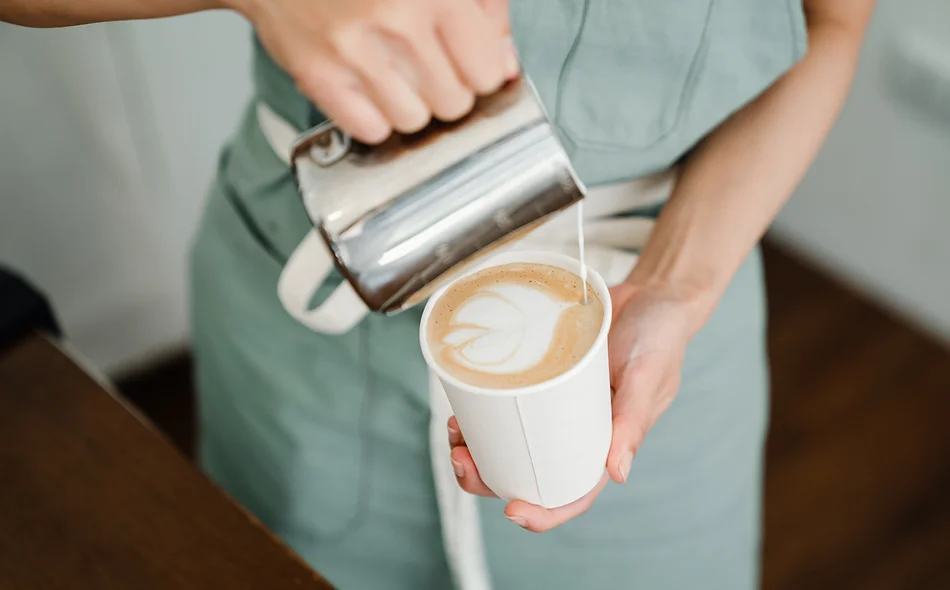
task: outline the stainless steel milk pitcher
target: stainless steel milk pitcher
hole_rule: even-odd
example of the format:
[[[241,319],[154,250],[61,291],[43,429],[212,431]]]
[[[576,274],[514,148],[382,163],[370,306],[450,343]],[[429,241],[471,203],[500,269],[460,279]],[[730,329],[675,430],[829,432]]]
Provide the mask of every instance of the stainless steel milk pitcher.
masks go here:
[[[479,99],[470,115],[452,124],[435,121],[415,135],[394,135],[378,146],[361,145],[329,121],[300,135],[293,148],[291,158],[294,178],[308,215],[334,257],[338,269],[370,310],[393,314],[424,300],[446,279],[490,248],[519,237],[553,214],[579,201],[585,193],[529,79],[514,80],[495,94]]]

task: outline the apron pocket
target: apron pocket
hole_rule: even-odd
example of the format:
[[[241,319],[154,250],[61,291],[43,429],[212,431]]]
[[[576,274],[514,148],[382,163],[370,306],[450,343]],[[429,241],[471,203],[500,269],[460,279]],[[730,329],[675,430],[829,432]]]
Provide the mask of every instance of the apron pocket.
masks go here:
[[[569,139],[579,146],[609,148],[646,148],[660,140],[675,127],[703,63],[709,21],[715,0],[669,0],[662,2],[642,0],[587,0],[581,32],[566,63],[558,92],[556,120]]]

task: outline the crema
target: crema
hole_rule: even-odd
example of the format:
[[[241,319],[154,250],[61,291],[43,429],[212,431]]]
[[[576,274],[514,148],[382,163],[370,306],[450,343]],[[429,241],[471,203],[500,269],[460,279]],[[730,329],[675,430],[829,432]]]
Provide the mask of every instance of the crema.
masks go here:
[[[434,305],[426,328],[428,342],[436,362],[453,377],[474,386],[501,389],[517,388],[544,382],[569,370],[588,352],[598,336],[604,317],[603,304],[591,287],[576,274],[556,266],[532,263],[512,263],[484,269],[452,284]]]

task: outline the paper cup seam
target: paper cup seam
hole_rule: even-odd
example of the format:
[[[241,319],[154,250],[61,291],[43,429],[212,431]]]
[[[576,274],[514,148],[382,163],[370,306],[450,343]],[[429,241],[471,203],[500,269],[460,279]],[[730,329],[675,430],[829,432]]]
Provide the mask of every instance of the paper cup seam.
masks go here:
[[[518,416],[518,420],[531,467],[532,477],[534,481],[538,499],[539,499],[539,505],[547,506],[542,493],[540,483],[538,479],[537,466],[532,451],[525,423],[524,415],[522,411],[520,396],[515,396],[515,406]]]

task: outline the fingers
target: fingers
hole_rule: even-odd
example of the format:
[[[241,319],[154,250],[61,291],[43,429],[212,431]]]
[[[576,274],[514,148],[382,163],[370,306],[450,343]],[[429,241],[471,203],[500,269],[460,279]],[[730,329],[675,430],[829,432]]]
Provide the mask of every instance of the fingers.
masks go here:
[[[462,435],[456,418],[453,416],[448,419],[447,428],[450,447],[462,446],[466,444]]]
[[[547,509],[518,500],[510,502],[505,510],[506,516],[515,523],[530,531],[539,533],[547,531],[560,525],[574,518],[587,511],[608,482],[608,477],[606,472],[596,487],[582,498],[568,505],[552,509]]]
[[[454,121],[465,115],[472,109],[475,99],[475,92],[464,84],[459,78],[453,65],[444,51],[440,41],[434,33],[423,35],[413,41],[414,62],[418,64],[419,93],[429,106],[435,117],[443,121]]]
[[[482,481],[479,475],[478,470],[464,440],[456,418],[453,416],[448,420],[447,427],[450,447],[452,448],[450,456],[459,486],[468,493],[486,497],[497,497]]]
[[[508,0],[478,0],[478,4],[482,9],[488,19],[498,31],[506,35],[510,35],[509,8]]]
[[[505,36],[505,44],[503,58],[506,79],[512,79],[518,76],[520,72],[519,58],[511,35],[510,24],[509,5],[508,0],[479,0],[480,5],[493,26]]]
[[[363,143],[375,144],[383,141],[393,132],[412,133],[424,128],[433,116],[446,121],[457,120],[471,111],[477,95],[493,93],[508,79],[517,75],[518,63],[509,32],[507,0],[435,0],[431,2],[408,3],[391,0],[358,3],[323,3],[307,12],[270,11],[258,24],[269,50],[294,76],[300,89],[345,130]]]
[[[506,62],[508,47],[504,36],[490,20],[485,11],[472,0],[461,0],[444,4],[444,10],[437,22],[437,28],[442,44],[455,66],[459,76],[467,86],[479,94],[490,94],[499,88],[506,78]]]
[[[589,493],[582,498],[568,505],[552,509],[547,509],[519,500],[509,503],[505,511],[506,516],[518,525],[534,532],[545,532],[581,514],[587,510],[609,481],[606,471],[597,486]],[[466,492],[483,497],[497,497],[482,481],[454,416],[448,420],[447,426],[449,442],[452,447],[450,456],[459,486]]]
[[[415,69],[401,44],[389,42],[383,36],[376,34],[355,34],[343,47],[342,57],[359,77],[367,94],[393,128],[402,133],[413,133],[423,128],[428,122],[431,116],[430,109],[419,95],[415,87]]]
[[[517,78],[521,72],[520,61],[518,56],[516,47],[512,38],[509,36],[506,42],[505,56],[505,60],[504,64],[506,80],[511,80]]]
[[[461,446],[457,446],[451,450],[451,459],[459,485],[465,491],[472,494],[485,497],[496,497],[494,493],[482,482],[475,464],[467,447]]]
[[[361,82],[350,69],[333,60],[314,60],[299,77],[298,84],[300,90],[318,104],[325,113],[355,138],[365,143],[373,144],[382,142],[391,134],[392,128],[390,123],[377,106],[368,96]]]

